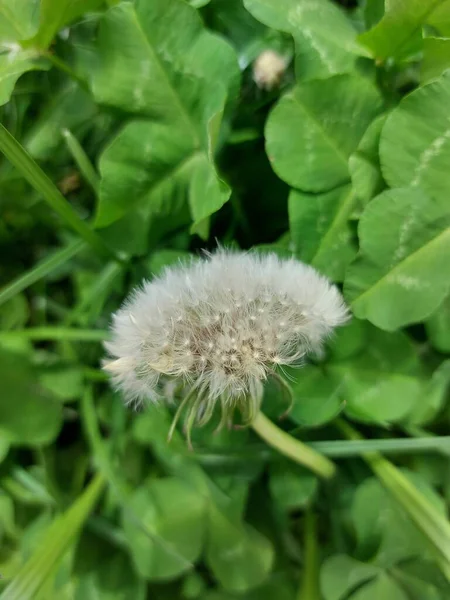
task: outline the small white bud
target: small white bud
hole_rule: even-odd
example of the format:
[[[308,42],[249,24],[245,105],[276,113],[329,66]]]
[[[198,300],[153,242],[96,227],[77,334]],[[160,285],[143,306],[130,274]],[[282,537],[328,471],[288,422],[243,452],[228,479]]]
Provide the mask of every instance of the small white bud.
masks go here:
[[[253,78],[257,86],[262,89],[269,91],[278,86],[280,83],[287,67],[286,59],[273,50],[268,49],[264,51],[258,56],[253,65]]]

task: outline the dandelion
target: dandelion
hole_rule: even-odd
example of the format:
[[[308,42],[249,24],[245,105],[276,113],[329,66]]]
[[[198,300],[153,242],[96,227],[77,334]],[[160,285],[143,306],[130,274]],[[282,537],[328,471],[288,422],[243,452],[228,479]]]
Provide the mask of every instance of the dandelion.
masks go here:
[[[269,91],[280,84],[282,78],[286,70],[287,64],[286,59],[273,50],[268,49],[263,51],[256,59],[253,65],[253,78],[257,86],[262,89]]]
[[[254,424],[260,409],[263,393],[263,385],[269,376],[277,376],[277,369],[289,365],[299,365],[307,352],[318,350],[334,328],[347,320],[347,311],[339,291],[311,267],[292,259],[283,260],[272,254],[266,256],[220,250],[201,259],[166,270],[162,276],[144,284],[141,288],[133,292],[113,318],[111,341],[105,344],[111,358],[103,366],[111,374],[114,385],[122,391],[127,401],[160,400],[165,385],[169,382],[173,389],[179,390],[182,397],[174,420],[173,428],[183,409],[187,410],[186,425],[189,441],[190,429],[194,424],[203,425],[210,419],[217,404],[222,408],[222,423],[231,423],[236,408],[241,412],[243,424]]]

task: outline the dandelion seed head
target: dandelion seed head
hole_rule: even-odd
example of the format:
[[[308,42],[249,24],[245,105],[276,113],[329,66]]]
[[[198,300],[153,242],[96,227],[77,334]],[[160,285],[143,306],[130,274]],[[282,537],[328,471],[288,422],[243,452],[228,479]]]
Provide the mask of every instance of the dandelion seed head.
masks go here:
[[[338,289],[311,267],[293,259],[281,259],[274,255],[258,255],[221,250],[200,260],[168,269],[160,276],[136,289],[113,316],[111,341],[105,344],[109,356],[103,368],[110,373],[114,384],[122,391],[127,401],[158,400],[161,396],[160,391],[169,379],[177,382],[179,389],[187,386],[198,391],[206,403],[219,401],[223,405],[231,406],[245,398],[261,398],[263,382],[275,367],[297,364],[307,352],[319,349],[333,328],[347,321],[348,313]]]

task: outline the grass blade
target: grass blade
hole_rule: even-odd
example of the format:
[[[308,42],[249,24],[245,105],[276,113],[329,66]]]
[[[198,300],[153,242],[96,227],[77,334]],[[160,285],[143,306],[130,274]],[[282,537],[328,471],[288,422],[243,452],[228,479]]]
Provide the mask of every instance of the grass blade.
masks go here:
[[[104,478],[100,475],[96,475],[84,492],[72,505],[66,512],[56,518],[50,526],[42,543],[19,571],[16,576],[0,596],[1,600],[33,600],[52,574],[59,561],[67,550],[73,544],[80,529],[92,511],[102,491],[105,484]]]
[[[44,277],[72,258],[77,254],[86,248],[86,242],[82,240],[76,240],[63,249],[57,251],[43,260],[30,270],[8,284],[0,292],[0,305],[6,302],[19,293]]]
[[[430,542],[430,546],[445,577],[450,581],[450,523],[443,515],[439,513],[423,494],[418,490],[400,470],[378,452],[365,452],[361,455],[385,487],[397,501],[404,511]],[[357,440],[361,439],[361,435],[346,422],[339,420],[338,424],[339,428],[348,439]]]
[[[68,148],[84,179],[89,184],[96,195],[98,195],[99,181],[99,177],[92,164],[81,145],[72,133],[68,129],[64,129],[62,133]]]
[[[17,337],[38,341],[46,340],[51,341],[75,341],[100,342],[107,339],[109,335],[109,331],[99,330],[81,329],[58,327],[52,327],[40,327],[4,332],[0,333],[0,339],[8,340]]]
[[[45,200],[59,215],[68,226],[75,231],[100,254],[105,255],[113,255],[116,259],[113,252],[104,242],[101,237],[88,226],[77,214],[58,189],[21,145],[8,131],[4,126],[0,124],[0,150],[13,165],[19,170],[22,175],[31,185],[36,190],[42,195]]]

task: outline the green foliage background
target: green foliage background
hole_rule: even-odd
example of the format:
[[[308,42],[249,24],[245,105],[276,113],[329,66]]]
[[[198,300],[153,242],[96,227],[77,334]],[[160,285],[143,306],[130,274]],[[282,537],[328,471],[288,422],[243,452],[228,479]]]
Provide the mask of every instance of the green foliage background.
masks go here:
[[[241,600],[445,600],[450,598],[449,474],[450,282],[450,4],[449,0],[375,0],[340,2],[325,0],[143,0],[128,2],[91,0],[0,0],[0,151],[1,260],[0,321],[0,564],[2,599],[79,600],[160,599]],[[180,432],[169,446],[166,441],[171,409],[151,407],[137,413],[125,408],[99,368],[109,317],[132,287],[183,257],[218,244],[295,257],[312,265],[341,286],[355,318],[331,342],[325,353],[293,373],[294,406],[282,426],[337,461],[339,474],[327,484],[267,448],[251,431],[229,430],[213,436],[213,425],[194,432],[195,453],[188,452]],[[267,48],[279,52],[289,64],[278,86],[261,91],[252,80],[252,63]],[[399,472],[426,499],[443,528],[412,518],[415,502],[399,486]],[[277,389],[268,385],[262,409],[275,419],[285,410]],[[370,463],[366,450],[385,452],[391,463]],[[347,441],[346,421],[362,434],[361,441]]]

